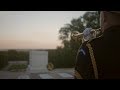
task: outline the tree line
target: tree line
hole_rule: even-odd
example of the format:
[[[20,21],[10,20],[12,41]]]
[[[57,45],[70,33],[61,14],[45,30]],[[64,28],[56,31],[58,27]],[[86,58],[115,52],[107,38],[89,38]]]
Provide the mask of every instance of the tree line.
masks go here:
[[[86,12],[84,15],[77,18],[73,18],[70,23],[65,24],[64,26],[60,28],[59,33],[59,40],[61,40],[62,46],[57,46],[57,49],[53,50],[48,50],[48,60],[49,58],[48,62],[52,62],[55,68],[70,68],[74,67],[76,58],[77,52],[79,48],[82,43],[81,41],[79,42],[74,42],[76,41],[72,40],[71,35],[73,31],[79,31],[81,33],[83,32],[85,28],[93,28],[95,29],[100,28],[99,14],[98,11],[93,11],[95,12]],[[9,50],[7,51],[1,51],[0,54],[0,68],[1,68],[7,65],[8,63],[8,61],[28,61],[29,59],[29,52],[18,51],[14,50]]]
[[[0,51],[0,69],[1,69],[8,65],[8,61],[28,61],[29,59],[29,52],[19,51],[13,50],[9,50],[7,51]]]
[[[91,28],[96,29],[100,28],[100,22],[99,18],[100,16],[98,12],[99,11],[95,11],[93,12],[86,12],[84,15],[77,18],[73,18],[70,23],[65,24],[64,26],[60,28],[59,33],[59,40],[61,40],[62,46],[58,46],[57,49],[50,52],[49,53],[49,62],[52,62],[54,64],[55,68],[62,68],[60,67],[68,68],[66,67],[70,68],[74,67],[76,58],[77,52],[79,48],[82,43],[82,41],[78,42],[75,42],[71,37],[72,32],[75,31],[79,31],[81,34],[85,29],[86,28]]]

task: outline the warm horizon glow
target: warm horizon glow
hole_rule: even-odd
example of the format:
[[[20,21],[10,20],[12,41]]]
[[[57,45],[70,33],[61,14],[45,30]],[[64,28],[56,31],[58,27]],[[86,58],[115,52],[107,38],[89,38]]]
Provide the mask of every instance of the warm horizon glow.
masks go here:
[[[56,47],[61,45],[61,41],[58,39],[59,33],[57,32],[61,29],[60,28],[64,26],[64,24],[69,23],[73,18],[77,18],[84,14],[87,11],[0,11],[0,49],[55,49]]]

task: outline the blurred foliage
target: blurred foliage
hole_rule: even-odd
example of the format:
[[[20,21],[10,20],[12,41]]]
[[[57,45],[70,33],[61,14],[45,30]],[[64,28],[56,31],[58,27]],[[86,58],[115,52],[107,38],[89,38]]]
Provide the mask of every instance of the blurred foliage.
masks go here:
[[[28,61],[29,59],[29,52],[19,51],[13,50],[9,50],[7,51],[0,51],[0,69],[1,69],[8,65],[8,61]]]
[[[8,65],[8,53],[5,51],[0,51],[0,70],[6,66]]]
[[[100,24],[99,15],[98,11],[93,11],[95,12],[86,12],[83,16],[79,16],[81,17],[75,19],[75,18],[72,19],[70,23],[65,24],[64,26],[60,28],[59,33],[59,38],[62,42],[63,47],[59,46],[55,52],[55,50],[51,51],[49,51],[49,62],[52,62],[56,68],[70,68],[74,67],[76,58],[77,52],[79,48],[82,43],[82,41],[78,42],[75,42],[71,37],[72,32],[75,31],[79,31],[81,33],[83,32],[85,28],[91,28],[96,29],[100,28]]]
[[[65,24],[64,26],[60,28],[59,33],[59,38],[62,42],[63,48],[62,46],[58,46],[56,50],[48,50],[49,54],[48,53],[49,57],[48,55],[49,62],[48,60],[49,63],[53,63],[55,69],[56,68],[70,68],[74,67],[75,63],[76,57],[77,52],[81,44],[81,40],[80,42],[75,42],[75,41],[71,39],[71,35],[73,31],[76,31],[83,32],[85,28],[90,28],[90,27],[94,29],[100,28],[100,26],[99,15],[97,11],[93,11],[95,12],[87,12],[82,16],[78,18],[73,18],[70,23]],[[29,52],[19,51],[14,50],[10,50],[7,52],[8,51],[4,52],[0,52],[0,68],[1,68],[7,65],[8,62],[6,61],[28,61],[29,59]],[[10,68],[21,68],[21,66],[13,66]]]
[[[26,70],[27,66],[26,64],[15,64],[11,65],[8,69],[8,71],[17,71]]]
[[[15,60],[20,61],[28,61],[29,59],[29,52],[21,51],[12,50],[8,50],[8,60],[11,61],[17,61]]]

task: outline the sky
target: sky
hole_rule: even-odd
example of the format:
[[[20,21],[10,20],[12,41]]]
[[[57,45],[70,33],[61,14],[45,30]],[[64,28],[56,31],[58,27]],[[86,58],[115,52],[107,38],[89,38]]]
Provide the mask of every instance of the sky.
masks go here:
[[[59,31],[61,27],[63,27],[66,23],[70,23],[70,22],[73,18],[77,18],[83,15],[86,11],[0,11],[0,49],[55,49],[56,47],[61,45],[61,41],[58,39],[59,35]]]

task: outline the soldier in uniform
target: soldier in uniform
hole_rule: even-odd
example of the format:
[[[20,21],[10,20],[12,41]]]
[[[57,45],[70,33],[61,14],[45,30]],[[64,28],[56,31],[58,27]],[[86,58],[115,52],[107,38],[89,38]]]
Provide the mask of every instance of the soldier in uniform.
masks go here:
[[[101,36],[96,38],[89,41],[87,41],[83,43],[78,51],[76,59],[75,72],[75,79],[120,79],[120,11],[101,11],[100,13],[100,17],[101,29],[103,33]]]

